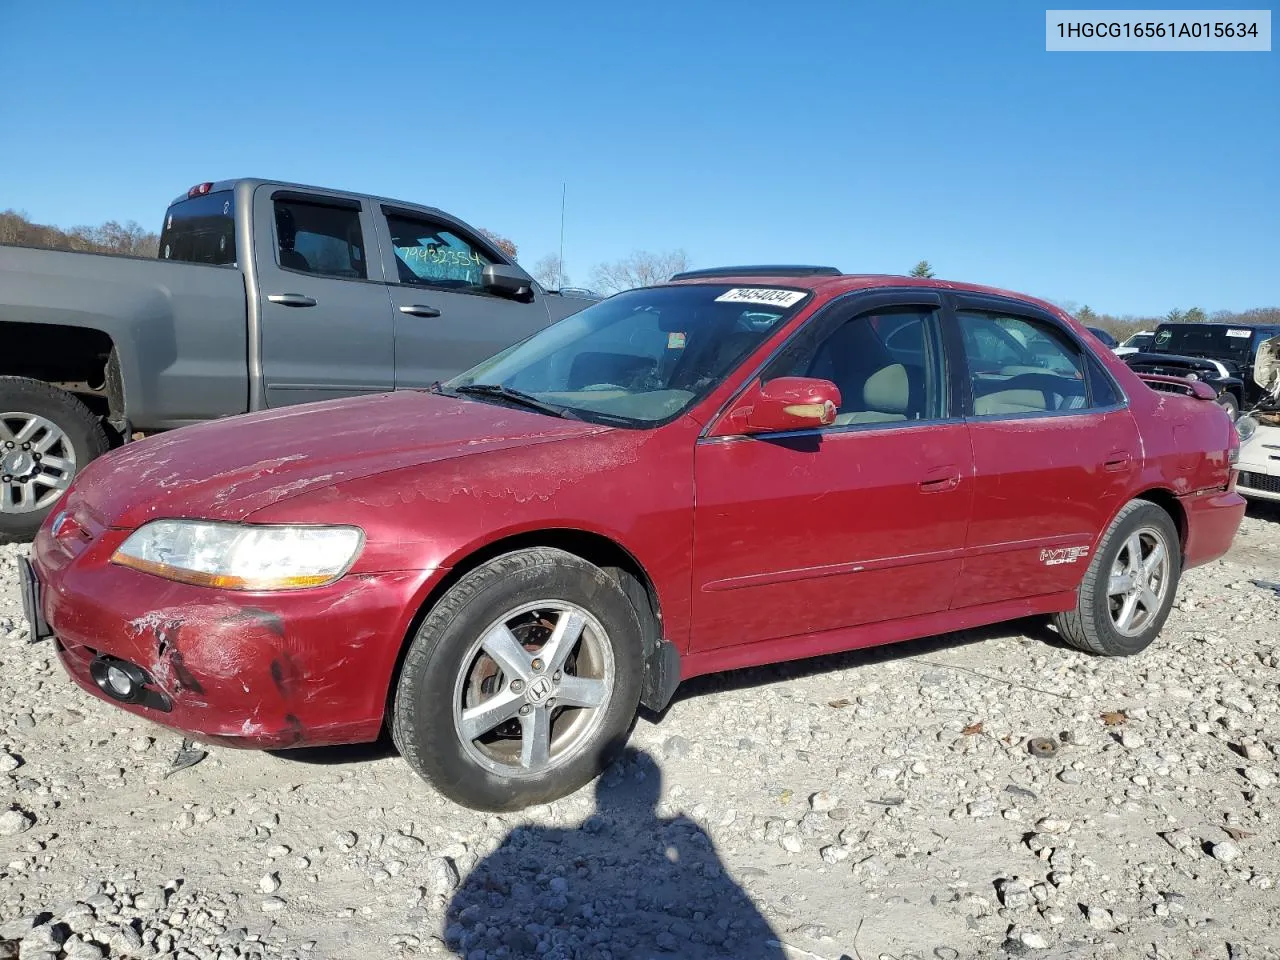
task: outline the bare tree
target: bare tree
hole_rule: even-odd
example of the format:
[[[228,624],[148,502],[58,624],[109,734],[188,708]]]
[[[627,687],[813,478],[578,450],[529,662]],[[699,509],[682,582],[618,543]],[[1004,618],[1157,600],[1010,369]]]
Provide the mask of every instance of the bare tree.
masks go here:
[[[674,274],[688,269],[688,256],[683,249],[658,253],[639,250],[625,258],[609,263],[598,264],[593,270],[593,282],[595,287],[607,293],[613,293],[638,287],[647,286],[664,282]]]
[[[564,268],[564,264],[557,254],[548,254],[537,261],[533,266],[532,275],[543,287],[549,290],[556,290],[569,286],[571,282]]]

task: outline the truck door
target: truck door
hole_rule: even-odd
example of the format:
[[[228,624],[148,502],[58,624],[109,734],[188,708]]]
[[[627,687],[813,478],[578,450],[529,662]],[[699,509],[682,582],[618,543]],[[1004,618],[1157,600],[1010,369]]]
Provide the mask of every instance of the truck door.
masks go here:
[[[368,204],[343,195],[262,186],[255,196],[253,221],[262,375],[268,407],[387,391],[394,388],[394,344],[388,297],[378,258],[367,258],[375,233]]]
[[[522,302],[487,291],[480,282],[484,265],[503,261],[495,249],[460,222],[422,211],[383,205],[378,217],[384,271],[390,296],[395,348],[395,384],[397,388],[424,387],[453,376],[550,324],[543,293],[536,289],[532,302]]]

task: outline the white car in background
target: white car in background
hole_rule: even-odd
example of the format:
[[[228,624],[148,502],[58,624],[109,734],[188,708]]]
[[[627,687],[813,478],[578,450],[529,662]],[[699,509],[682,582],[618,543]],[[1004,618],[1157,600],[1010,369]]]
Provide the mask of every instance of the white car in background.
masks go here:
[[[1143,330],[1132,335],[1119,345],[1113,348],[1114,353],[1121,356],[1143,351],[1152,344],[1154,337],[1154,331]]]

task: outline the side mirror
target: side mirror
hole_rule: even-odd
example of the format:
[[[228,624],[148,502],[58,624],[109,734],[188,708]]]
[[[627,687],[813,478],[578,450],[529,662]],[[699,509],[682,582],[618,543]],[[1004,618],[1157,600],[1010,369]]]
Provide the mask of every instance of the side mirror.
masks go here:
[[[833,424],[841,401],[840,391],[834,383],[822,379],[798,377],[783,377],[753,385],[739,400],[736,406],[719,424],[713,435],[724,436],[748,434],[762,434],[814,428]]]
[[[533,299],[533,279],[518,266],[503,264],[488,264],[482,270],[482,284],[486,290],[510,298],[528,302]]]

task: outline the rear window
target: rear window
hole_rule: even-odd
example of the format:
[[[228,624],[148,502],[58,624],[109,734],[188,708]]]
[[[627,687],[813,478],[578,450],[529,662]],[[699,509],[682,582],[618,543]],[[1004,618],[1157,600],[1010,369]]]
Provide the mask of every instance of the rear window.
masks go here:
[[[1150,348],[1154,352],[1178,355],[1201,356],[1220,359],[1245,360],[1251,355],[1255,330],[1250,327],[1234,327],[1229,325],[1196,323],[1181,325],[1163,325],[1157,328]]]
[[[158,255],[160,259],[197,263],[224,265],[236,263],[234,205],[233,192],[227,189],[187,199],[172,205],[167,212],[161,232]]]

